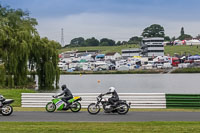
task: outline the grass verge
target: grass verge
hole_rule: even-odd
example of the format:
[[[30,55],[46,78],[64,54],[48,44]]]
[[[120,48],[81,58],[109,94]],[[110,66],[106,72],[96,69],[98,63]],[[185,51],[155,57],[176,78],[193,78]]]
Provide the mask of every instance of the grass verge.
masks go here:
[[[200,132],[200,122],[0,122],[0,132],[3,133],[14,133],[12,132],[19,133],[23,133],[27,132],[36,133],[40,132],[41,133],[51,133],[55,132],[64,133],[68,132],[79,133],[79,132],[84,133],[105,132],[103,133],[118,133],[129,132],[140,133],[138,132],[147,133],[167,133],[171,132],[182,133],[190,132],[192,133],[196,133]]]
[[[21,105],[21,93],[34,93],[35,91],[34,90],[24,89],[0,89],[0,94],[2,95],[7,99],[14,99],[15,100],[13,104],[12,102],[12,106],[16,107],[20,107]]]
[[[63,71],[60,73],[64,75],[67,74],[65,75],[69,74],[70,75],[75,74],[73,75],[80,74],[157,74],[165,72],[163,71],[165,70],[157,69],[154,69],[150,70],[137,70],[121,71],[114,70],[104,71],[81,71],[67,72]]]
[[[200,68],[196,67],[198,68],[186,68],[176,69],[170,73],[200,73]]]
[[[112,52],[116,52],[121,53],[122,48],[123,49],[136,48],[137,48],[140,46],[136,44],[126,44],[128,45],[113,46],[96,46],[80,47],[69,47],[62,49],[59,50],[60,54],[61,52],[70,51],[77,51],[75,50],[82,51],[97,50],[98,50],[103,54]]]
[[[70,47],[62,49],[59,50],[60,54],[61,52],[77,50],[81,51],[96,50],[100,50],[102,54],[103,53],[116,52],[122,53],[121,52],[122,49],[134,48],[138,48],[140,46],[138,45],[130,44],[128,45],[112,46],[102,46],[80,47]],[[169,55],[168,54],[171,56],[174,56],[174,54],[178,54],[181,55],[186,54],[184,55],[192,54],[190,55],[200,54],[200,48],[196,46],[191,46],[178,45],[174,46],[166,46],[164,47],[165,51],[165,55]]]

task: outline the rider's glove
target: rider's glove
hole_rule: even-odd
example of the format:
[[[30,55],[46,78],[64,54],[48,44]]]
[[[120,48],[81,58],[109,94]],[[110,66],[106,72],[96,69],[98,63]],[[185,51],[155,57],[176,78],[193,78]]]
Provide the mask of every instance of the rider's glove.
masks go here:
[[[56,98],[59,96],[55,95],[52,97]]]

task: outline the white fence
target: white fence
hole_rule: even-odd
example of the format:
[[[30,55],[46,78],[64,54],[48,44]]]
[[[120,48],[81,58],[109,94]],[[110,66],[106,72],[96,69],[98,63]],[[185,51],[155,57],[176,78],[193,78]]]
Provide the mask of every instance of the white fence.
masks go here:
[[[125,100],[127,100],[127,102],[131,102],[131,108],[166,108],[166,102],[165,93],[119,93],[119,95],[120,99]],[[45,107],[46,103],[52,100],[52,95],[53,97],[54,93],[22,93],[22,103],[22,107]],[[82,101],[79,102],[82,104],[82,108],[87,108],[87,106],[91,103],[96,102],[96,97],[100,94],[98,93],[75,93],[72,95],[82,97]],[[108,98],[110,96],[105,96],[105,98]]]

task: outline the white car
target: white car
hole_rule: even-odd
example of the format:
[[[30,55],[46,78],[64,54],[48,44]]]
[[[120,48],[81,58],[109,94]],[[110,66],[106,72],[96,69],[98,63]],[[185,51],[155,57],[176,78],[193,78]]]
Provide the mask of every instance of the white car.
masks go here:
[[[160,64],[156,64],[156,66],[158,69],[162,69],[163,68],[163,64],[159,63]]]
[[[163,66],[164,69],[171,69],[172,67],[171,63],[164,63]]]

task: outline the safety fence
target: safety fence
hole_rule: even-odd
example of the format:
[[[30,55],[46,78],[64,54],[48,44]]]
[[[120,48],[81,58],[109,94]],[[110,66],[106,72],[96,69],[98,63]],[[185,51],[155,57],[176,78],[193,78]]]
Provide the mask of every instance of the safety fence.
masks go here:
[[[165,93],[119,93],[119,95],[120,99],[125,100],[127,100],[128,103],[131,102],[131,108],[166,108],[166,102]],[[53,99],[52,96],[56,94],[52,93],[22,93],[21,99],[21,103],[22,107],[45,107],[45,105]],[[80,101],[81,104],[83,108],[87,108],[87,106],[91,103],[96,102],[96,97],[100,94],[98,93],[75,93],[74,96],[78,96],[82,97],[82,101]],[[105,96],[105,98],[108,98],[110,96]]]
[[[198,94],[166,94],[166,104],[167,108],[200,108],[200,95]]]

